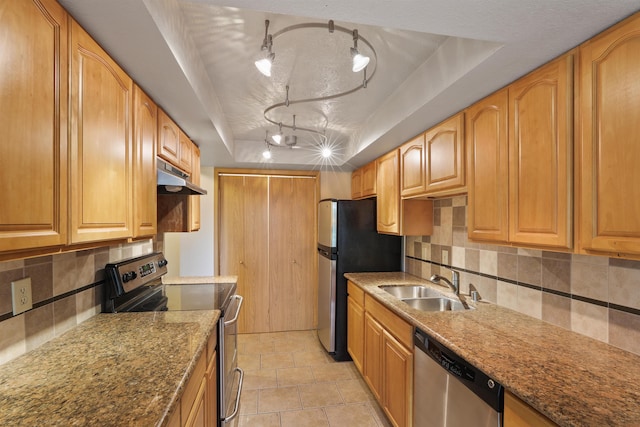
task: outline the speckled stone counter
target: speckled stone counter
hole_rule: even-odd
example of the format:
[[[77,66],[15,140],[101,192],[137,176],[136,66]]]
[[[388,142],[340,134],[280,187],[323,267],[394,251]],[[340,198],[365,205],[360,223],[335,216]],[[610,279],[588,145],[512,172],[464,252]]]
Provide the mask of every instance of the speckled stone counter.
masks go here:
[[[421,284],[431,286],[444,293],[450,293],[448,289],[405,273],[349,273],[345,276],[410,323],[420,328],[501,383],[510,391],[561,426],[640,426],[640,357],[607,344],[493,304],[476,303],[477,309],[463,312],[424,312],[414,309],[377,287],[392,284]]]
[[[99,314],[38,348],[12,361],[0,366],[0,426],[160,426],[168,423],[168,417],[176,405],[210,334],[214,332],[219,315],[217,310],[199,311]]]
[[[190,284],[210,284],[233,283],[237,283],[237,276],[177,276],[171,277],[163,276],[162,280],[163,284],[175,285]]]

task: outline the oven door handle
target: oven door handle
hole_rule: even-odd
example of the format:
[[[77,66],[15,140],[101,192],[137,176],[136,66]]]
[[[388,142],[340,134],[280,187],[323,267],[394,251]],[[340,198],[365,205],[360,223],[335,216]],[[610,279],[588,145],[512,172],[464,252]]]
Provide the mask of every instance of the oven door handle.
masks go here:
[[[234,317],[230,320],[224,322],[224,326],[229,326],[237,322],[240,311],[243,301],[243,297],[239,295],[235,294],[234,297],[235,299],[239,299],[237,310]]]
[[[244,371],[240,368],[236,366],[235,371],[238,371],[240,375],[237,393],[233,412],[228,417],[224,418],[223,423],[226,423],[230,421],[238,415],[240,400],[241,393],[243,386]]]

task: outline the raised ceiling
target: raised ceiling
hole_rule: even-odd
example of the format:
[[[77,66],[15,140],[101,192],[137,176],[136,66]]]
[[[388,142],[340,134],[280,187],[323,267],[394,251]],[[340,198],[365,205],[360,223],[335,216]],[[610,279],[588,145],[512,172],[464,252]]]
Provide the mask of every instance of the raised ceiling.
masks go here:
[[[354,169],[549,60],[639,9],[637,0],[459,0],[383,2],[374,0],[326,0],[322,2],[235,0],[59,0],[72,15],[174,119],[201,148],[203,165],[244,167]],[[351,73],[349,49],[353,44],[350,35],[315,28],[294,31],[275,38],[273,48],[276,55],[271,79],[261,75],[253,65],[263,40],[265,18],[270,21],[270,34],[297,23],[335,21],[336,25],[357,30],[374,46],[378,57],[367,68],[377,70],[367,87],[347,96],[328,101],[290,105],[272,110],[271,117],[288,124],[296,114],[296,125],[324,131],[336,154],[328,161],[317,156],[318,136],[297,130],[299,149],[272,149],[273,158],[266,162],[262,157],[266,132],[274,133],[278,128],[265,120],[263,113],[268,106],[285,101],[285,86],[290,88],[289,99],[302,99],[335,93],[361,84],[364,75]],[[363,42],[357,48],[368,51]]]

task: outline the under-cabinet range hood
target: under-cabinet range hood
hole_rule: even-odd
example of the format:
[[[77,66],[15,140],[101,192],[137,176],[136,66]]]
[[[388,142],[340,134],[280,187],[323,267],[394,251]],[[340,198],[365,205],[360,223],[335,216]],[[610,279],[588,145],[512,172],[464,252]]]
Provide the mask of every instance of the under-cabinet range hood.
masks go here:
[[[157,180],[158,194],[177,195],[206,195],[207,191],[200,187],[192,183],[188,180],[188,176],[181,171],[161,160],[157,158]]]

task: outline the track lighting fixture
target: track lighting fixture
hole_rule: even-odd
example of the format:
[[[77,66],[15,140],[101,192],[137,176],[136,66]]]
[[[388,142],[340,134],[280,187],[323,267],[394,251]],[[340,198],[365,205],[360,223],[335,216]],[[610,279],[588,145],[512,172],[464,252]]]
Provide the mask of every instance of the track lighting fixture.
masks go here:
[[[265,20],[265,34],[262,46],[261,47],[261,58],[255,61],[255,65],[260,72],[267,77],[271,77],[271,69],[273,61],[275,57],[275,53],[272,52],[272,46],[273,42],[272,35],[268,35],[269,20]]]
[[[279,129],[277,133],[271,136],[274,143],[279,144],[281,143],[282,137],[282,123],[279,123]]]
[[[352,58],[352,72],[358,72],[366,68],[370,60],[371,59],[367,56],[360,54],[357,48],[357,42],[359,37],[358,34],[358,30],[354,28],[353,33],[353,40],[354,46],[350,50]]]

